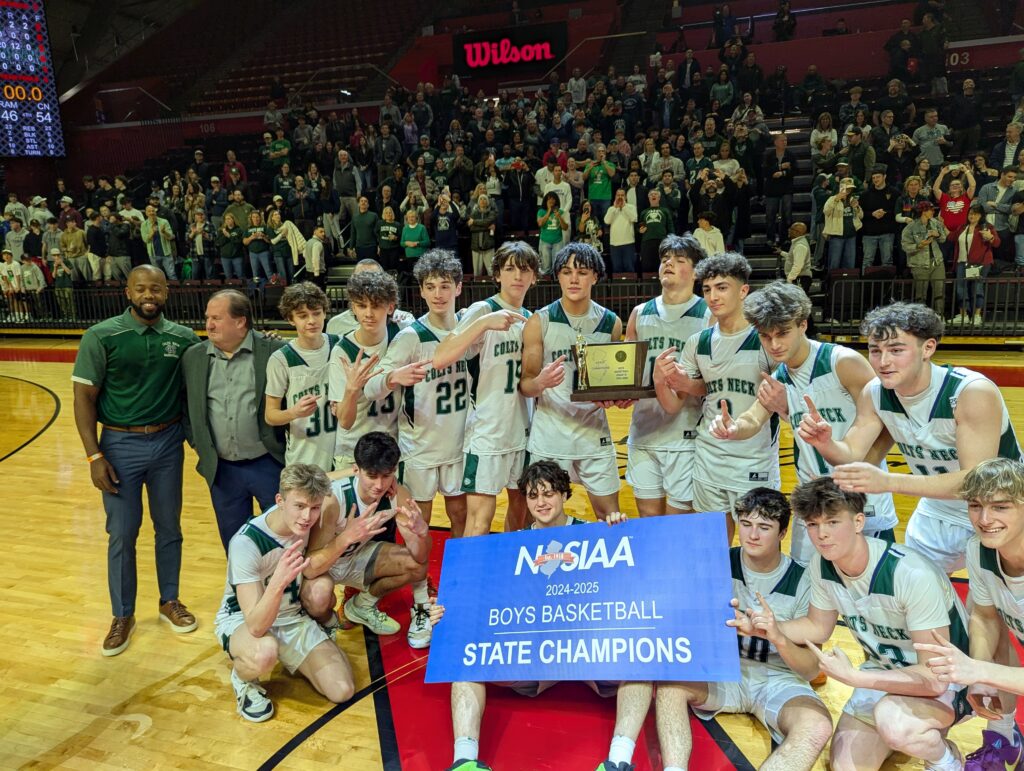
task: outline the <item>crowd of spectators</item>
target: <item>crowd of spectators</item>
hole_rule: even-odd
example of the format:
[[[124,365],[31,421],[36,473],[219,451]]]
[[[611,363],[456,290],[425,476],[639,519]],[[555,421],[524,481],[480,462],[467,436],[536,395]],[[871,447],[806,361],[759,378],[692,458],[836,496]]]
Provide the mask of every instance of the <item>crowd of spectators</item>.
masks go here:
[[[153,182],[140,199],[124,177],[86,176],[74,192],[61,181],[49,197],[10,195],[1,229],[12,262],[37,266],[43,286],[125,278],[132,265],[149,261],[162,267],[170,280],[221,279],[287,284],[298,270],[322,283],[331,260],[374,257],[390,270],[407,276],[418,257],[432,244],[457,251],[469,272],[483,275],[497,244],[509,237],[536,238],[545,272],[557,247],[575,238],[601,249],[614,276],[656,271],[656,244],[664,234],[692,230],[710,250],[743,250],[753,235],[765,235],[789,281],[806,279],[810,269],[859,270],[876,262],[920,279],[925,296],[939,272],[977,277],[970,255],[984,251],[983,276],[998,262],[1024,269],[1024,199],[1020,131],[1024,118],[1024,55],[1011,75],[1010,90],[1017,110],[995,147],[982,142],[982,119],[1000,111],[967,77],[948,96],[940,2],[929,0],[918,25],[905,18],[887,43],[891,76],[882,93],[866,94],[860,86],[826,79],[812,64],[798,81],[782,65],[766,75],[726,5],[715,10],[712,51],[658,55],[657,68],[553,75],[541,89],[473,93],[453,76],[409,90],[390,88],[376,111],[320,111],[275,80],[263,121],[262,138],[248,168],[232,149],[216,160],[196,149],[191,164]],[[981,208],[986,251],[958,247],[972,206]],[[947,233],[924,246],[907,238],[932,206]],[[794,237],[794,194],[810,193],[812,215]],[[783,0],[773,30],[784,40],[796,23]],[[918,105],[906,89],[913,81],[930,84],[931,95]],[[767,120],[786,114],[785,130],[770,130]],[[810,160],[792,144],[804,141],[810,127]],[[41,281],[30,269],[18,292]],[[755,228],[752,214],[764,211],[765,222]]]

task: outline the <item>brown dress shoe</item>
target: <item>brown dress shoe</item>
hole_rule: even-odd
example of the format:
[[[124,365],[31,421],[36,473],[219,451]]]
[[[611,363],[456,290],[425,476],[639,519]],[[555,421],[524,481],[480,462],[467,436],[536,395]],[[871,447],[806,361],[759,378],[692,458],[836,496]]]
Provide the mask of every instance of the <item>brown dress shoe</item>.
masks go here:
[[[169,624],[173,632],[178,633],[187,633],[196,629],[198,624],[194,615],[188,611],[184,604],[175,598],[159,606],[159,618]]]
[[[108,657],[118,655],[128,647],[131,636],[135,628],[135,622],[134,615],[123,617],[114,617],[109,631],[102,644],[102,655]]]

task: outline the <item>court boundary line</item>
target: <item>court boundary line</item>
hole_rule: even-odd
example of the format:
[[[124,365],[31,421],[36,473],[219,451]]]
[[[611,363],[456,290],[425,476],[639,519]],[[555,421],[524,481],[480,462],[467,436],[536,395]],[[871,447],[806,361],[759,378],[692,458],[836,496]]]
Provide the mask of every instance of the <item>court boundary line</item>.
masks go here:
[[[257,771],[268,771],[275,768],[282,762],[296,749],[308,739],[341,714],[370,695],[387,688],[388,684],[386,676],[382,679],[373,680],[357,692],[348,700],[332,707],[308,725],[289,740],[258,767]],[[426,659],[417,659],[396,670],[395,681],[402,679],[426,667]]]
[[[383,679],[385,686],[373,693],[374,708],[381,754],[381,763],[383,771],[401,771],[401,762],[395,725],[381,649],[379,637],[364,626],[363,630],[369,673],[372,679]]]
[[[0,458],[1,462],[11,457],[27,447],[46,432],[53,425],[60,413],[62,408],[62,402],[60,398],[54,391],[47,387],[34,381],[7,375],[0,375],[3,378],[29,384],[37,387],[50,395],[54,402],[54,410],[52,415],[42,428],[31,437],[20,445]]]

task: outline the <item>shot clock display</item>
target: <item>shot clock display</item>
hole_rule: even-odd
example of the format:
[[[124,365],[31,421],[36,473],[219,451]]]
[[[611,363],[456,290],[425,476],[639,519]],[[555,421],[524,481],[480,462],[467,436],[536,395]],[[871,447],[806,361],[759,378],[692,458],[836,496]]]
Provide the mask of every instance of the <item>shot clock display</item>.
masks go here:
[[[65,150],[45,15],[42,0],[0,0],[0,156],[64,156]]]

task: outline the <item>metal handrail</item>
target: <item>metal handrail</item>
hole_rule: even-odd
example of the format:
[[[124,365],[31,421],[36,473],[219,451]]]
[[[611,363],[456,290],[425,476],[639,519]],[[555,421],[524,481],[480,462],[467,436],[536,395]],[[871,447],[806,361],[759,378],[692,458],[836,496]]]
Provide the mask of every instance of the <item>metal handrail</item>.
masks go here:
[[[791,15],[800,16],[812,15],[820,13],[848,11],[861,8],[892,5],[891,0],[862,0],[864,1],[832,6],[821,6],[810,8],[791,9]],[[681,31],[700,29],[713,26],[714,20],[708,20],[680,25],[677,29]],[[745,18],[758,21],[776,18],[774,12],[765,12],[767,13],[751,14],[744,17],[735,17],[739,20]],[[716,6],[712,4],[708,5],[712,8]]]
[[[316,78],[323,73],[335,71],[343,69],[349,69],[353,65],[332,65],[334,66],[323,67],[314,71],[304,83],[295,90],[300,96],[306,87]],[[393,78],[386,72],[377,66],[371,63],[364,63],[360,65],[374,70],[396,85],[401,85],[398,81]]]
[[[173,113],[172,108],[156,97],[143,87],[139,86],[129,86],[125,87],[101,89],[95,93],[97,97],[103,94],[108,94],[132,91],[139,91],[156,103],[169,113]],[[122,120],[121,122],[127,121],[130,116],[135,112],[132,109]]]
[[[646,30],[641,31],[588,37],[582,40],[575,46],[560,60],[554,65],[538,79],[530,81],[507,81],[498,83],[498,88],[520,87],[524,87],[541,84],[545,82],[552,72],[556,71],[560,66],[566,62],[573,53],[586,43],[591,41],[633,37],[647,34]]]

